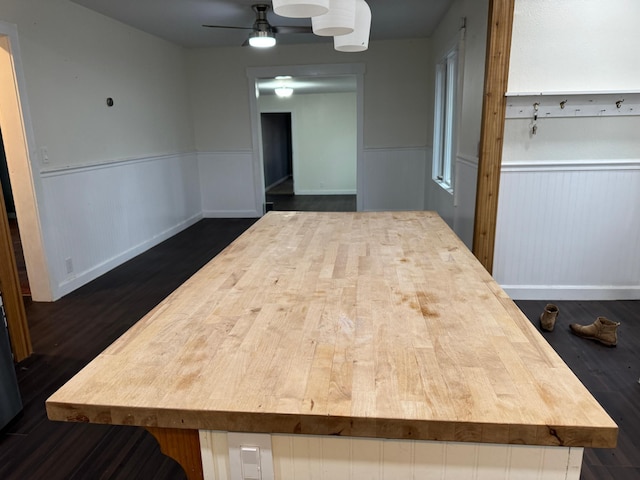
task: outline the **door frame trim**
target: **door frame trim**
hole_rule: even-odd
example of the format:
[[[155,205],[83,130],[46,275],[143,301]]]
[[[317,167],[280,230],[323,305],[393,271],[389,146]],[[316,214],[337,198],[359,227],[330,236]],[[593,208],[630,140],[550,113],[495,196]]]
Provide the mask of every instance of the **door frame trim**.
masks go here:
[[[250,67],[246,69],[248,80],[251,123],[255,203],[257,212],[263,212],[263,205],[265,197],[262,145],[259,110],[256,96],[257,80],[261,78],[270,78],[281,75],[316,77],[344,75],[354,75],[356,79],[357,96],[356,103],[357,112],[356,143],[357,158],[356,163],[356,203],[358,211],[362,211],[364,207],[364,170],[363,166],[364,158],[364,74],[366,70],[364,63],[338,64],[299,65],[282,66]]]
[[[39,170],[36,145],[26,93],[26,82],[23,70],[16,26],[0,20],[0,76],[5,87],[0,94],[0,123],[4,134],[4,142],[17,216],[20,224],[20,232],[32,298],[36,301],[54,301],[48,261],[45,223],[47,218],[41,214],[42,206],[40,200],[44,195]]]

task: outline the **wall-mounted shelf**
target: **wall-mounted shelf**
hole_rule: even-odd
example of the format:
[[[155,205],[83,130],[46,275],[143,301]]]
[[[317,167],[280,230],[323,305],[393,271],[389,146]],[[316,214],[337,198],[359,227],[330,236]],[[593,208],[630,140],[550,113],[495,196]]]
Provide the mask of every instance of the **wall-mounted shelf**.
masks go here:
[[[574,117],[623,116],[640,115],[640,91],[624,92],[602,91],[604,92],[541,92],[537,93],[511,92],[506,93],[507,101],[506,118],[525,118],[534,119],[551,118]]]

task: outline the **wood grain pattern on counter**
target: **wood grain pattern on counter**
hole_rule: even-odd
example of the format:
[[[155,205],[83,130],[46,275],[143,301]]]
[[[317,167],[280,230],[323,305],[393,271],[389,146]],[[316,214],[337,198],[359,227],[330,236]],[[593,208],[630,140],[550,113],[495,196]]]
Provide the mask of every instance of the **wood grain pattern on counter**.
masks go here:
[[[169,428],[253,432],[290,433],[513,444],[612,447],[616,444],[617,426],[497,284],[437,214],[428,212],[330,213],[270,212],[168,297],[47,401],[49,419]]]

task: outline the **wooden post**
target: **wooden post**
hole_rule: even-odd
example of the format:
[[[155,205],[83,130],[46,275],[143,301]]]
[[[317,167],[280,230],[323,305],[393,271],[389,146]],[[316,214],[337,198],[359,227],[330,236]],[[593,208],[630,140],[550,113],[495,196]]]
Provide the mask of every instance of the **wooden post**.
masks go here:
[[[156,439],[160,447],[162,453],[174,459],[181,465],[185,472],[188,480],[203,480],[204,476],[203,471],[199,437],[199,430],[193,430],[164,428],[152,427],[145,427]]]
[[[473,253],[491,274],[493,266],[499,185],[501,168],[506,104],[505,94],[507,90],[513,20],[515,0],[490,0],[488,24],[484,95],[477,186],[473,247]]]
[[[3,194],[0,186],[0,290],[3,300],[14,359],[16,363],[30,356],[32,352],[32,345],[22,296],[10,229]]]

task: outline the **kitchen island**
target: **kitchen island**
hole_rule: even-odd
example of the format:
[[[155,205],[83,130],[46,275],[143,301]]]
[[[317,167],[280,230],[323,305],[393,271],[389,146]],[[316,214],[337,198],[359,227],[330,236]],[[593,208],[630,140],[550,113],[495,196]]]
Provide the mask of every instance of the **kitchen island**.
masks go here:
[[[180,287],[46,401],[50,420],[142,426],[155,434],[164,452],[180,461],[189,478],[230,478],[238,463],[233,445],[254,446],[251,436],[240,438],[227,432],[265,434],[269,445],[260,447],[261,478],[428,478],[496,478],[523,478],[523,473],[551,478],[579,479],[583,447],[615,447],[618,427],[521,312],[437,214],[430,212],[321,213],[303,212],[270,212]],[[569,334],[560,328],[554,334]]]

